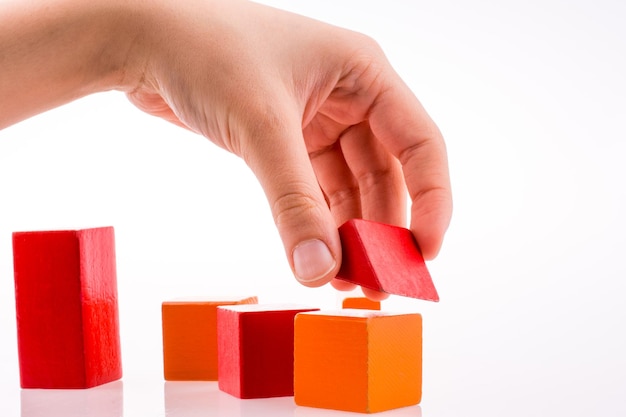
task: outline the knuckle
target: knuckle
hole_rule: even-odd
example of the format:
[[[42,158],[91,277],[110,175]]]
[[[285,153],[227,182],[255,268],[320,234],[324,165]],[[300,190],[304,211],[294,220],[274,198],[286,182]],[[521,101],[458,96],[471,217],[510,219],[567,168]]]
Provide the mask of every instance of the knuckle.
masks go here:
[[[393,173],[391,169],[385,168],[381,169],[360,173],[357,177],[358,182],[362,194],[365,195],[373,191],[377,190],[379,186],[386,185],[394,180]]]
[[[272,210],[275,222],[278,227],[284,226],[288,227],[297,225],[297,223],[302,222],[304,218],[311,217],[315,212],[319,210],[319,203],[312,195],[299,191],[295,191],[281,194],[275,201],[272,206]]]
[[[331,192],[327,192],[328,201],[331,207],[335,207],[355,200],[359,200],[361,194],[359,185],[353,183],[352,185],[333,190]]]

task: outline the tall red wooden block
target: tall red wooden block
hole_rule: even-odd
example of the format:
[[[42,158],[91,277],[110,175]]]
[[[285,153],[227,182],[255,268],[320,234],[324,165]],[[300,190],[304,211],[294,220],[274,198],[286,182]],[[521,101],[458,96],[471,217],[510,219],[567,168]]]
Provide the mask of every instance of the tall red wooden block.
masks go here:
[[[71,231],[17,232],[13,234],[15,286],[20,374],[22,388],[88,388],[116,380],[122,377],[117,294],[114,234],[113,227]]]
[[[400,227],[359,219],[352,219],[343,224],[339,229],[342,244],[343,260],[337,278],[346,281],[368,288],[387,293],[433,301],[439,301],[438,295],[426,266],[420,250],[410,230]]]
[[[294,395],[294,319],[297,313],[317,310],[319,309],[293,305],[239,305],[218,308],[218,385],[221,390],[239,398],[245,399],[290,396]]]

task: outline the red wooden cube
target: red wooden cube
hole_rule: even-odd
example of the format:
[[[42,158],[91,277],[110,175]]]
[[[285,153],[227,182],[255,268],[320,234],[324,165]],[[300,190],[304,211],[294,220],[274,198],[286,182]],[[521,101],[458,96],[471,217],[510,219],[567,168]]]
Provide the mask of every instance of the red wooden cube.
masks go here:
[[[19,232],[13,233],[14,270],[21,388],[87,388],[113,381],[122,377],[117,294],[114,231],[112,227],[71,231]]]
[[[411,231],[405,228],[359,219],[352,219],[342,225],[339,229],[342,245],[343,260],[337,278],[349,282],[368,288],[387,293],[433,301],[439,301],[438,295],[426,266],[420,250]]]
[[[293,305],[264,305],[244,305],[218,307],[218,383],[219,389],[239,398],[261,398],[287,396],[293,396],[294,348],[294,318],[297,313],[317,310],[319,309]]]

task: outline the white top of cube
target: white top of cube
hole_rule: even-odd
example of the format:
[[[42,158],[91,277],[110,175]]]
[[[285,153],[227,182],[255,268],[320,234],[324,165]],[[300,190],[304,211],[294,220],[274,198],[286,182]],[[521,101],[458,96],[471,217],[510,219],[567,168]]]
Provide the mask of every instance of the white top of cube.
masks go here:
[[[279,303],[275,304],[243,304],[223,306],[217,308],[245,313],[246,312],[257,312],[280,311],[292,311],[313,310],[317,310],[317,308],[298,304]]]
[[[414,314],[418,313],[403,313],[383,311],[378,310],[356,309],[340,309],[338,310],[325,310],[306,312],[301,314],[311,315],[326,316],[340,317],[361,318],[374,318],[381,317],[400,316]]]
[[[193,296],[179,297],[164,301],[167,303],[227,303],[231,302],[234,303],[253,298],[257,298],[254,296],[227,296],[224,295],[220,296]]]

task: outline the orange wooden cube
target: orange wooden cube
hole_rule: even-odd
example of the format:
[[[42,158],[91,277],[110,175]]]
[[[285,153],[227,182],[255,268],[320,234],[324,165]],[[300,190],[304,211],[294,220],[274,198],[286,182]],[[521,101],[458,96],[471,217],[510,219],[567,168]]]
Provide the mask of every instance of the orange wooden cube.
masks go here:
[[[381,301],[375,301],[365,297],[348,297],[343,300],[342,304],[342,308],[347,309],[356,309],[377,310],[381,309]]]
[[[420,314],[397,314],[355,309],[299,313],[295,318],[294,370],[294,383],[295,401],[296,405],[365,413],[372,413],[419,404],[422,390],[422,319]]]
[[[257,304],[257,297],[250,297],[242,298],[233,297],[229,298],[189,298],[162,302],[162,323],[164,374],[165,380],[174,381],[217,381],[217,307],[225,305],[246,304]]]

